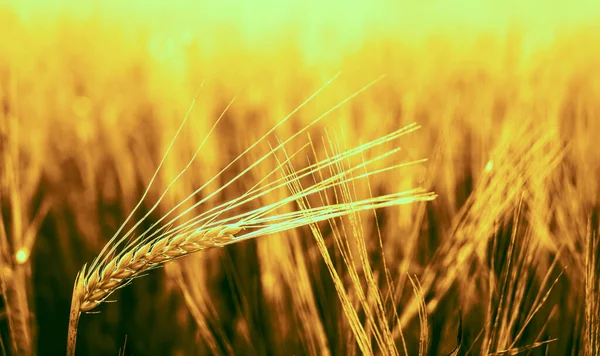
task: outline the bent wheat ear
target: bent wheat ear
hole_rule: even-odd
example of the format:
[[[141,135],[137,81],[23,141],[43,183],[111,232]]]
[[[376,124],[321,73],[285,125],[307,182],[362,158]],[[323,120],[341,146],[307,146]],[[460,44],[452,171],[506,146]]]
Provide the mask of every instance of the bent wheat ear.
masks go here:
[[[105,266],[97,268],[81,276],[82,281],[76,286],[80,312],[89,312],[100,304],[113,292],[126,284],[141,273],[168,261],[176,259],[192,253],[214,247],[218,247],[230,241],[243,228],[232,226],[219,226],[203,230],[198,230],[177,235],[173,237],[164,237],[153,242],[148,243],[120,254],[112,259]]]
[[[243,228],[224,225],[203,230],[199,229],[195,231],[184,233],[171,237],[165,237],[124,252],[110,260],[104,267],[98,266],[88,272],[85,264],[76,277],[72,299],[68,335],[68,344],[67,355],[74,355],[77,335],[78,324],[81,313],[91,311],[109,297],[111,293],[124,286],[141,273],[168,261],[176,259],[192,253],[214,247],[219,247],[230,241]]]

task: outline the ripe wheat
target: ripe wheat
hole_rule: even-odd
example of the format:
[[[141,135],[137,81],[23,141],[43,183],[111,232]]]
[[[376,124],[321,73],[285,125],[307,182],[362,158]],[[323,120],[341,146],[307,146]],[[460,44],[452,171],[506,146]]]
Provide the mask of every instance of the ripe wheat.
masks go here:
[[[114,258],[101,270],[91,274],[84,284],[83,293],[79,294],[80,311],[85,312],[91,311],[116,289],[124,285],[127,281],[148,270],[160,264],[186,255],[213,247],[217,247],[232,240],[234,235],[242,228],[222,226],[203,231],[180,234],[172,238],[164,237],[151,244],[146,244],[121,256]]]
[[[98,256],[89,266],[85,265],[77,276],[73,292],[69,328],[68,355],[74,355],[78,323],[81,313],[90,312],[108,298],[114,291],[125,286],[143,273],[164,263],[209,248],[218,247],[317,223],[361,211],[414,202],[432,200],[436,196],[422,189],[416,189],[335,204],[327,204],[300,210],[288,209],[302,199],[319,196],[330,189],[409,165],[424,162],[424,159],[398,164],[389,164],[380,169],[369,170],[367,166],[380,162],[398,152],[398,148],[384,148],[392,141],[419,128],[416,124],[410,124],[382,137],[343,151],[323,159],[317,159],[312,139],[290,154],[286,151],[286,144],[303,133],[307,133],[308,128],[325,116],[376,82],[372,82],[331,108],[312,122],[275,147],[271,147],[270,152],[255,160],[244,170],[226,183],[176,216],[171,216],[179,207],[205,188],[251,149],[255,147],[332,81],[335,77],[330,81],[230,163],[214,177],[168,212],[137,238],[132,237],[134,231],[158,205],[174,182],[187,170],[206,140],[202,142],[188,164],[169,185],[150,211],[129,230],[120,237],[121,232],[132,217],[132,212]],[[182,223],[186,215],[212,198],[216,197],[226,188],[268,158],[274,158],[278,164],[276,168],[265,175],[257,184],[239,196],[196,215]],[[286,189],[303,179],[315,181],[305,189],[293,190],[286,198],[249,210],[246,205],[280,189]],[[292,159],[307,149],[315,154],[314,161],[304,168],[297,170],[292,167]],[[145,192],[133,211],[137,210],[147,193],[188,116],[190,111],[175,135]],[[386,151],[367,160],[364,156],[365,152],[376,147],[383,147]],[[238,208],[246,211],[229,217],[223,216]],[[276,154],[283,154],[285,159],[279,160]],[[228,106],[213,127],[220,121]],[[350,164],[352,159],[361,163]],[[274,178],[278,172],[283,176]],[[341,170],[333,169],[345,165]]]

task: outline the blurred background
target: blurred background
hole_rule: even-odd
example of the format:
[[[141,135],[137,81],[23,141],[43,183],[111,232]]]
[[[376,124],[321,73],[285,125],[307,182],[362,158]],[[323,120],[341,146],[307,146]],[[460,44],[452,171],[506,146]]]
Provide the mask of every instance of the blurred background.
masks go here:
[[[97,255],[137,203],[195,97],[197,104],[136,218],[141,218],[186,163],[231,99],[237,98],[191,167],[139,229],[139,233],[206,182],[339,71],[341,75],[276,133],[287,138],[324,112],[383,74],[382,79],[309,130],[316,142],[328,131],[339,133],[349,145],[372,140],[416,121],[422,128],[394,143],[402,147],[401,162],[428,157],[429,162],[375,178],[359,191],[380,194],[421,186],[438,194],[436,201],[383,209],[365,216],[360,225],[369,262],[355,258],[357,280],[335,241],[355,238],[332,227],[321,232],[341,281],[334,281],[310,229],[303,228],[200,253],[152,272],[118,292],[94,314],[81,316],[77,354],[87,355],[338,354],[361,353],[356,341],[364,336],[376,354],[418,354],[421,340],[428,355],[449,355],[459,343],[458,354],[597,355],[600,344],[597,235],[600,156],[596,140],[600,132],[600,7],[596,1],[333,1],[280,2],[264,0],[242,2],[37,0],[33,1],[0,1],[0,217],[2,299],[0,325],[3,354],[64,355],[72,289],[77,271]],[[231,199],[251,187],[251,180],[230,186],[214,204]],[[260,156],[250,155],[235,163],[230,174],[214,182],[221,185]],[[363,336],[359,337],[344,305],[355,308]],[[391,337],[394,343],[381,347],[379,334]],[[254,179],[278,167],[271,161]],[[409,280],[420,280],[420,292],[415,294]],[[347,302],[339,300],[339,285],[345,287]],[[425,305],[427,323],[418,315]],[[284,198],[273,194],[267,201]],[[382,318],[371,318],[380,309]]]

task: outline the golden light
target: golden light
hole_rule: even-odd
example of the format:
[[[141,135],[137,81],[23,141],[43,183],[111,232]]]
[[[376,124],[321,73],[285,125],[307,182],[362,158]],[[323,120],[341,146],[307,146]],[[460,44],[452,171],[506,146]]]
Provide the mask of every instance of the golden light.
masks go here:
[[[18,250],[15,256],[16,262],[19,264],[24,264],[29,259],[29,255],[30,253],[28,249],[23,248]]]
[[[594,137],[600,135],[600,0],[552,1],[486,0],[361,1],[323,0],[290,1],[106,0],[9,0],[0,5],[0,225],[0,254],[22,265],[20,274],[13,264],[0,265],[0,276],[21,300],[0,301],[1,313],[16,334],[0,333],[0,344],[30,350],[11,354],[34,354],[35,344],[46,354],[64,354],[66,325],[56,326],[70,316],[66,305],[73,296],[74,311],[108,310],[83,322],[78,354],[116,354],[119,333],[132,335],[131,354],[147,354],[155,349],[174,354],[266,354],[283,350],[301,354],[353,354],[362,351],[385,354],[452,354],[458,327],[465,326],[462,346],[485,354],[514,353],[553,342],[547,354],[566,354],[600,346],[585,339],[600,329],[591,316],[600,310],[597,285],[597,239],[600,156]],[[166,261],[182,264],[174,276],[151,270]],[[200,217],[217,225],[204,232],[191,222]],[[407,353],[393,349],[402,344],[398,335],[408,337]],[[121,245],[103,250],[113,233]],[[229,218],[242,216],[245,226],[229,225]],[[226,243],[207,238],[226,230]],[[294,136],[281,153],[272,146]],[[103,303],[113,293],[120,310]],[[147,273],[150,282],[127,284]],[[399,187],[416,193],[415,197],[398,194]],[[46,210],[37,207],[48,198],[54,203]],[[169,321],[171,315],[183,315],[178,326]],[[316,204],[302,206],[314,191]],[[344,223],[340,217],[351,212],[356,216]],[[307,175],[296,182],[294,171]],[[365,203],[351,202],[353,193]],[[276,245],[267,237],[278,233]],[[327,193],[310,187],[330,187]],[[141,247],[138,238],[152,242]]]
[[[493,167],[493,163],[492,161],[488,161],[488,162],[485,167],[484,170],[484,171],[488,173],[492,171]]]

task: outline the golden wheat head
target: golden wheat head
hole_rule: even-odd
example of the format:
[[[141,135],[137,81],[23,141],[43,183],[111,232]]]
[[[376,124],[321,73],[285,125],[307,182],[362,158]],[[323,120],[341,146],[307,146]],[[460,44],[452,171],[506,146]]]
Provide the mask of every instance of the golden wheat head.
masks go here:
[[[239,227],[218,226],[206,230],[179,234],[173,237],[164,237],[152,242],[145,243],[138,247],[120,254],[104,265],[97,267],[86,275],[82,276],[83,282],[78,286],[79,290],[75,292],[79,297],[79,312],[89,312],[99,305],[113,292],[126,284],[141,273],[158,266],[163,263],[182,257],[186,255],[214,247],[218,247],[231,240],[243,228]]]

